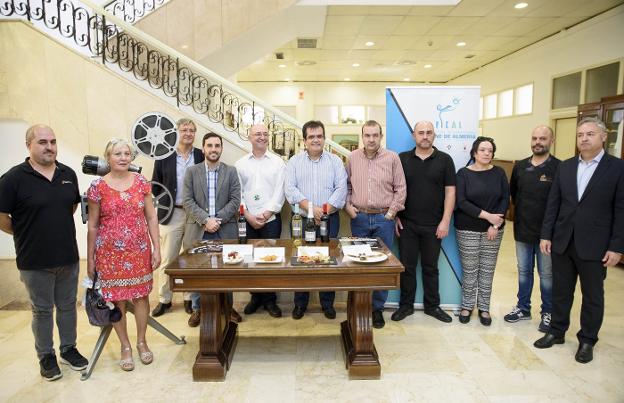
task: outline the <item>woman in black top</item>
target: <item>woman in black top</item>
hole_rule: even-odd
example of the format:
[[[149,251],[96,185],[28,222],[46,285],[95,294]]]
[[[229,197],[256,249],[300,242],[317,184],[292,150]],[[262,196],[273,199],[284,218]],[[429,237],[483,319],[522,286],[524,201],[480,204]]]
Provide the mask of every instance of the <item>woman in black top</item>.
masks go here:
[[[505,173],[502,168],[491,165],[496,149],[493,139],[488,137],[479,137],[473,142],[471,153],[474,162],[468,166],[459,170],[457,174],[455,225],[463,273],[462,290],[462,310],[459,317],[460,323],[468,323],[476,301],[481,323],[487,327],[492,323],[489,311],[493,278],[505,221],[504,216],[509,204],[509,184]]]

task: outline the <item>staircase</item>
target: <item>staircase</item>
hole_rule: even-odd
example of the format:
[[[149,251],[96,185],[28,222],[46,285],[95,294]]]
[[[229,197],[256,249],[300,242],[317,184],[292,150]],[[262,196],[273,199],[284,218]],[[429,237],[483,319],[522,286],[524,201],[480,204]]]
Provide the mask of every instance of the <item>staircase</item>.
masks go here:
[[[221,135],[229,142],[245,150],[250,150],[248,139],[248,128],[255,123],[264,123],[270,131],[270,149],[286,160],[303,149],[302,124],[283,112],[274,108],[243,89],[131,25],[144,10],[130,12],[130,5],[126,10],[110,4],[114,10],[119,9],[119,18],[103,8],[87,0],[0,0],[0,19],[25,19],[49,37],[96,61],[125,79],[130,80],[152,94],[166,101],[200,124]],[[350,152],[327,138],[325,145],[327,151],[337,154],[345,160]],[[162,0],[149,1],[143,0],[142,4],[151,3],[154,7],[166,1]],[[124,0],[121,4],[137,2],[142,0]]]

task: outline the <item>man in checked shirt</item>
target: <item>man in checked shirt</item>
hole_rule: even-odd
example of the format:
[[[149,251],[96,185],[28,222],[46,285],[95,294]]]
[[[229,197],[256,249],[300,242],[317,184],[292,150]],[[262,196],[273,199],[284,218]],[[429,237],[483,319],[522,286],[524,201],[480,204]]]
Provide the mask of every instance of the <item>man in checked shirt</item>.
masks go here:
[[[406,197],[406,182],[401,162],[397,153],[381,147],[381,141],[383,137],[382,129],[379,123],[373,120],[369,120],[362,126],[362,139],[364,147],[351,152],[347,165],[348,180],[347,185],[347,196],[345,210],[352,220],[351,225],[352,235],[358,237],[380,237],[387,247],[391,248],[394,240],[395,218],[397,212],[403,210]],[[384,327],[383,309],[388,295],[388,290],[375,290],[373,294],[373,326],[378,329]]]

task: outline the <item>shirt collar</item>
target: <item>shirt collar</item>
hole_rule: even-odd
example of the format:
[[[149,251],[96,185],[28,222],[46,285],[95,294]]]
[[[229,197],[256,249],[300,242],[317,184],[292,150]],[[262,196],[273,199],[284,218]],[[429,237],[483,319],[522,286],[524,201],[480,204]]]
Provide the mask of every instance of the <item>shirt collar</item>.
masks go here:
[[[311,159],[307,150],[304,150],[305,155],[308,159],[309,160],[313,162],[317,162],[321,160],[326,153],[327,152],[323,150],[323,151],[320,156],[318,160],[313,160],[312,157]]]
[[[363,156],[368,159],[375,159],[385,153],[385,149],[381,146],[380,146],[372,158],[369,158],[367,154],[366,153],[365,148],[361,148]]]
[[[33,173],[35,171],[29,161],[31,157],[26,157],[24,161],[25,162],[21,164],[23,169],[27,172]],[[57,161],[55,159],[55,168],[61,171],[65,171],[65,167]]]
[[[205,160],[204,161],[204,165],[207,172],[211,171],[215,171],[217,172],[219,171],[222,164],[219,162],[216,168],[214,169],[209,168]]]
[[[254,152],[251,152],[247,154],[246,159],[249,160],[256,159],[256,158],[253,153]],[[269,154],[268,149],[264,154],[261,159],[266,159],[270,158],[268,154]]]
[[[603,157],[605,153],[604,149],[601,149],[601,150],[592,160],[588,161],[584,161],[581,156],[581,154],[579,154],[578,159],[579,162],[582,163],[588,164],[592,162],[594,162],[599,163]]]
[[[424,160],[435,158],[439,152],[437,148],[434,146],[432,146],[433,151],[431,155],[430,155]],[[416,155],[416,147],[413,147],[411,155],[415,158],[419,158],[419,159],[421,158]]]

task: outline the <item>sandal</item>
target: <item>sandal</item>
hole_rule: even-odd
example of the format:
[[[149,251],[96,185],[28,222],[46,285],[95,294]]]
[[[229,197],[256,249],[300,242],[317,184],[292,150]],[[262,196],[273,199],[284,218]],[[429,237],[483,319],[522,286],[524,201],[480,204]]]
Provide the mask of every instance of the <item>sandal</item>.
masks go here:
[[[134,370],[134,360],[133,360],[131,347],[126,347],[121,349],[121,353],[123,356],[124,352],[130,352],[130,358],[123,359],[123,358],[119,361],[119,365],[122,370],[126,371],[130,371]]]
[[[148,365],[152,363],[153,361],[153,354],[149,349],[144,341],[142,342],[138,342],[137,345],[137,350],[139,351],[140,355],[140,360],[144,365]],[[141,348],[143,348],[143,352],[142,350]]]

